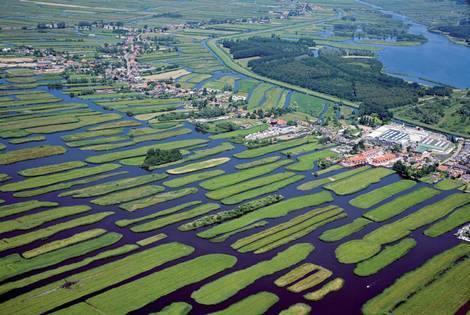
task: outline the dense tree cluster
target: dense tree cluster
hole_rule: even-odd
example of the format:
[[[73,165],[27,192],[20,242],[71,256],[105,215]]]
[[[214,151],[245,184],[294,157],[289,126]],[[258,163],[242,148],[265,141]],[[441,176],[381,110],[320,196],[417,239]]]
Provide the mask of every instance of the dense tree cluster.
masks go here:
[[[263,57],[280,58],[293,57],[308,53],[308,47],[314,45],[313,41],[306,39],[301,39],[296,42],[283,40],[273,35],[271,38],[259,37],[253,37],[243,40],[227,40],[223,41],[223,46],[229,49],[232,55],[235,59],[253,57]]]
[[[158,149],[154,149],[150,148],[147,152],[145,159],[141,167],[145,169],[148,169],[153,166],[159,165],[176,161],[182,158],[181,152],[177,149],[166,150]]]
[[[451,25],[439,26],[438,29],[439,30],[443,32],[447,33],[451,36],[462,39],[467,40],[465,41],[470,42],[470,18],[464,18],[459,21],[458,25]]]
[[[425,165],[425,166],[418,168],[412,166],[414,165],[406,165],[400,160],[393,165],[393,170],[395,171],[402,176],[406,178],[414,179],[418,179],[426,176],[436,171],[438,165],[436,164]]]

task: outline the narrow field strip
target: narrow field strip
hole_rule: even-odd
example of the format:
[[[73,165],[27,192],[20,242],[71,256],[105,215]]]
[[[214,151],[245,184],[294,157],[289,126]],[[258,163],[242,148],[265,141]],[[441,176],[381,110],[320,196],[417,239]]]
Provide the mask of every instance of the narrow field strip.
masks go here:
[[[130,212],[138,210],[161,203],[172,200],[180,198],[188,195],[197,193],[198,189],[193,187],[189,188],[185,188],[178,190],[166,192],[162,193],[136,200],[124,203],[119,205],[120,208]]]
[[[209,313],[212,315],[237,315],[241,314],[248,315],[255,315],[264,314],[275,304],[279,301],[278,295],[269,292],[264,291],[251,295],[231,305],[225,309],[214,313]]]
[[[212,238],[225,233],[244,227],[257,221],[272,218],[282,217],[294,211],[307,208],[313,206],[317,206],[326,202],[332,201],[333,199],[330,193],[326,192],[319,192],[321,193],[307,195],[291,198],[257,210],[242,216],[242,217],[226,222],[204,231],[197,234],[199,237],[206,238]]]
[[[325,185],[325,188],[333,191],[338,195],[345,195],[352,194],[367,188],[372,184],[380,182],[381,179],[394,173],[394,171],[389,169],[383,168],[374,168],[366,171],[327,185]]]
[[[23,161],[32,160],[47,157],[64,154],[67,150],[61,146],[43,145],[45,146],[40,146],[36,147],[13,150],[4,153],[0,153],[0,165],[7,165]]]
[[[325,231],[320,235],[319,239],[326,242],[333,242],[341,240],[355,233],[360,231],[373,222],[369,220],[361,217],[360,217],[349,223],[341,226],[337,228],[330,229]]]
[[[50,283],[38,288],[25,293],[0,304],[1,309],[8,313],[25,314],[37,314],[44,313],[86,295],[100,290],[144,272],[152,269],[172,260],[187,256],[195,250],[191,247],[178,243],[171,243],[162,245],[137,253],[128,256],[119,260],[102,265],[86,271],[81,272],[67,278],[67,281],[72,285],[65,287],[63,279]],[[194,270],[194,268],[189,268],[189,270]],[[119,301],[123,302],[123,297]]]
[[[36,257],[28,259],[22,257],[18,254],[13,254],[0,258],[0,278],[2,281],[24,273],[56,264],[71,258],[82,256],[93,251],[113,244],[121,239],[122,235],[117,233],[108,233],[93,239],[88,240],[81,243],[74,244]]]
[[[363,194],[349,201],[349,204],[358,208],[364,209],[369,208],[392,196],[393,196],[416,185],[416,182],[411,180],[401,180],[394,183],[371,191],[365,194]]]
[[[424,232],[425,235],[431,237],[437,237],[443,235],[443,234],[459,227],[460,226],[470,222],[470,204],[460,208],[451,213],[450,215],[428,227]]]
[[[65,171],[82,167],[88,165],[84,162],[80,161],[72,161],[56,164],[54,164],[37,167],[27,169],[17,172],[21,175],[26,177],[30,177],[46,175],[59,172]]]
[[[368,166],[365,166],[345,171],[330,177],[327,177],[307,182],[298,186],[297,189],[304,191],[311,190],[316,188],[327,184],[333,182],[338,181],[342,179],[347,178],[354,175],[365,171],[370,169],[370,167]]]
[[[236,165],[235,168],[239,169],[237,170],[242,170],[250,168],[267,164],[272,163],[277,161],[282,157],[278,156],[271,156],[273,157],[268,157],[260,159],[255,160],[251,162],[241,163]]]
[[[6,217],[12,215],[21,213],[40,208],[47,208],[54,207],[60,205],[56,202],[43,201],[35,200],[29,200],[31,201],[19,202],[0,206],[0,218]]]
[[[165,188],[161,186],[155,185],[144,185],[146,186],[141,186],[124,190],[122,190],[112,193],[103,196],[89,201],[94,204],[103,206],[112,205],[123,203],[157,194],[165,190]]]
[[[265,155],[271,153],[284,150],[305,144],[310,141],[306,138],[300,138],[302,139],[297,139],[285,141],[270,145],[252,149],[248,149],[242,152],[233,155],[237,158],[243,159],[254,158]]]
[[[320,159],[330,158],[334,158],[338,154],[330,150],[323,150],[321,151],[315,151],[315,152],[303,155],[297,158],[298,162],[288,166],[287,169],[294,171],[304,171],[313,170],[314,166],[314,162],[318,161]]]
[[[225,171],[221,170],[213,170],[211,171],[206,171],[188,175],[181,177],[176,178],[168,181],[163,182],[163,185],[172,188],[177,188],[197,182],[218,176],[225,174]]]
[[[139,225],[132,227],[130,231],[137,232],[146,232],[158,229],[168,225],[173,224],[185,220],[193,218],[197,216],[205,214],[211,211],[219,209],[220,205],[213,203],[206,203],[208,204],[201,205],[189,210],[175,214],[169,215],[165,217]]]
[[[280,312],[279,315],[309,315],[311,312],[311,308],[309,305],[302,303],[297,303],[290,306],[290,307]]]
[[[192,293],[191,297],[198,303],[206,305],[214,305],[224,301],[231,297],[241,290],[247,287],[259,279],[285,269],[304,260],[314,249],[312,245],[304,243],[294,245],[279,253],[270,260],[262,261],[245,269],[234,272],[217,279],[203,286]]]
[[[323,267],[319,266],[318,266],[317,270],[312,274],[290,286],[287,289],[288,291],[297,293],[302,292],[306,290],[316,286],[324,281],[330,277],[333,273],[329,270]]]
[[[227,163],[231,159],[227,157],[222,157],[224,158],[219,158],[202,161],[190,164],[180,167],[168,170],[167,171],[168,174],[178,175],[179,174],[184,174],[202,170],[218,166]]]
[[[112,289],[86,300],[86,306],[95,312],[97,311],[107,314],[125,314],[138,309],[168,294],[188,285],[196,283],[234,266],[237,260],[235,257],[223,254],[209,254],[169,267],[118,287]],[[64,314],[73,313],[76,306],[63,310]],[[171,257],[173,261],[176,257]],[[140,293],[135,296],[135,292]],[[79,306],[79,309],[83,310],[83,308]]]
[[[305,263],[297,267],[280,277],[275,280],[274,284],[279,287],[285,287],[297,281],[313,271],[318,269],[319,266],[316,265],[311,263]]]
[[[87,225],[98,222],[111,215],[115,212],[103,212],[101,213],[93,214],[86,216],[81,217],[45,228],[33,231],[27,233],[12,237],[8,238],[4,238],[0,240],[0,252],[6,250],[28,244],[38,240],[46,238],[63,231],[77,227]]]
[[[304,297],[306,300],[313,301],[319,301],[325,297],[327,295],[333,292],[338,291],[344,286],[344,282],[346,282],[341,278],[336,278],[328,282],[319,289],[315,291],[305,294]]]
[[[203,202],[199,201],[191,201],[193,202],[188,202],[174,207],[159,211],[146,216],[140,217],[133,219],[125,219],[116,221],[115,224],[120,227],[124,227],[147,220],[174,213],[184,209],[192,206],[201,204]]]
[[[67,196],[71,196],[75,198],[83,198],[100,196],[122,190],[131,188],[150,183],[166,178],[169,175],[163,174],[159,174],[155,173],[153,174],[145,175],[117,180],[104,183],[83,188],[69,191],[60,194],[59,197]]]
[[[411,238],[405,238],[398,243],[390,246],[385,246],[381,252],[374,256],[366,260],[359,263],[354,270],[354,274],[361,276],[369,276],[375,274],[384,268],[403,257],[413,248],[416,246],[416,241]]]

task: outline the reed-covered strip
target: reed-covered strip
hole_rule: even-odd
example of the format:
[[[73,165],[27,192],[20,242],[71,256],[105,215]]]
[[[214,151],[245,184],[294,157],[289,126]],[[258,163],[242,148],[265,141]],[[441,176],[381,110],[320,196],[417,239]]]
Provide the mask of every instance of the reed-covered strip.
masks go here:
[[[290,286],[286,289],[289,291],[297,293],[302,292],[315,286],[321,283],[325,280],[329,278],[333,273],[329,270],[323,267],[319,266],[318,266],[317,270],[312,274]]]
[[[184,174],[198,171],[218,166],[227,163],[231,159],[227,157],[222,157],[224,158],[218,158],[197,162],[193,163],[180,167],[172,169],[167,170],[167,173],[170,174],[176,175],[180,174]]]

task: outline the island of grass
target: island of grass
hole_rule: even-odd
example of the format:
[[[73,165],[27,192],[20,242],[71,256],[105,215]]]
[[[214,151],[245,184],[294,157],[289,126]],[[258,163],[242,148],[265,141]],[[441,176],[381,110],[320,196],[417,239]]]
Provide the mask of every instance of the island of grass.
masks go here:
[[[305,137],[305,138],[290,140],[281,142],[274,144],[261,147],[252,149],[249,149],[239,153],[233,155],[238,158],[243,159],[253,158],[265,155],[271,153],[283,150],[302,145],[311,141]]]
[[[373,221],[369,220],[361,217],[356,219],[352,222],[341,226],[337,228],[330,229],[325,231],[320,235],[319,239],[326,242],[333,242],[341,240],[363,229]]]
[[[354,206],[363,209],[369,208],[392,196],[397,194],[412,187],[416,185],[416,182],[411,180],[401,180],[397,182],[377,189],[376,189],[365,194],[359,196],[351,200],[349,203]]]
[[[168,174],[178,175],[179,174],[184,174],[194,172],[201,170],[210,168],[221,165],[228,162],[231,159],[227,157],[223,157],[221,158],[217,158],[198,162],[189,164],[184,166],[168,170],[167,171]]]
[[[67,151],[65,148],[61,146],[43,145],[45,146],[41,146],[21,149],[9,151],[4,153],[0,153],[0,165],[7,165],[23,161],[31,160],[63,154]]]
[[[302,261],[313,251],[314,247],[309,244],[304,243],[294,245],[279,253],[270,260],[263,261],[242,270],[231,273],[205,285],[192,293],[191,297],[198,303],[206,305],[214,305],[226,300],[241,290],[247,287],[259,279],[285,269],[293,265]]]
[[[336,182],[326,185],[325,188],[333,191],[339,195],[346,195],[355,193],[364,189],[371,185],[371,184],[379,182],[381,179],[394,173],[394,171],[389,169],[383,168],[375,168],[368,170]]]
[[[217,312],[211,313],[211,315],[224,315],[255,314],[265,314],[269,309],[272,306],[280,300],[275,294],[268,292],[263,291],[258,293],[251,295],[231,305],[225,309]]]

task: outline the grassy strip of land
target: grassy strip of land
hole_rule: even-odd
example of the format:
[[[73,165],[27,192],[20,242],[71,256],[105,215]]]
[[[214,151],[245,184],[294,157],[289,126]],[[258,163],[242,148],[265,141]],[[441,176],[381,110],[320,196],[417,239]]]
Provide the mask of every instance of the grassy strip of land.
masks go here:
[[[23,161],[31,160],[63,154],[67,151],[63,146],[45,145],[44,146],[40,146],[9,151],[4,153],[0,153],[0,165],[7,165]]]
[[[451,214],[442,220],[435,223],[426,229],[424,232],[425,235],[431,237],[437,237],[458,227],[470,221],[470,204],[460,208],[451,213]]]
[[[161,192],[165,190],[165,188],[161,186],[153,185],[144,185],[146,186],[141,186],[108,194],[104,196],[91,200],[91,203],[103,206],[109,205],[113,205],[126,202],[154,195]]]
[[[84,147],[83,149],[87,149],[85,147],[95,145],[99,145],[113,143],[131,139],[126,135],[118,135],[114,136],[106,137],[101,137],[76,141],[70,142],[66,142],[67,147]]]
[[[167,238],[167,235],[163,233],[160,233],[153,236],[140,240],[136,242],[141,247],[149,245],[164,239]]]
[[[344,167],[339,164],[336,164],[334,165],[324,169],[322,169],[316,172],[316,175],[320,176],[327,173],[338,170],[343,168]]]
[[[314,142],[307,143],[303,145],[290,149],[289,149],[282,151],[283,154],[293,156],[299,155],[305,153],[319,149],[324,147],[326,146],[318,143],[320,142],[316,141],[312,141]]]
[[[333,183],[326,185],[325,188],[334,191],[338,195],[345,195],[352,194],[356,192],[360,191],[368,187],[373,183],[377,183],[383,178],[389,175],[394,173],[394,171],[389,169],[383,168],[374,168],[355,175]]]
[[[427,200],[439,194],[439,191],[428,187],[423,187],[405,195],[400,196],[391,201],[365,213],[363,216],[369,219],[377,222],[381,222],[391,218],[401,213],[407,209],[418,204]]]
[[[70,286],[64,286],[64,279],[58,280],[27,292],[0,304],[1,309],[6,313],[25,314],[36,314],[45,313],[55,308],[97,291],[101,290],[173,260],[190,255],[194,250],[192,247],[177,243],[169,243],[136,253],[116,261],[114,261],[74,275],[67,278],[67,282],[71,284]],[[121,306],[130,305],[129,301],[125,301],[123,297],[107,305],[115,305],[125,302]],[[134,288],[132,292],[140,292],[139,297],[143,298],[144,285],[137,291]],[[167,282],[161,281],[153,282],[153,284],[162,283],[169,285],[174,282],[171,276],[172,281]],[[198,271],[204,264],[198,268],[189,268],[187,270]],[[119,292],[119,288],[107,292]],[[136,283],[139,281],[135,281],[131,283]]]
[[[149,215],[133,219],[125,219],[116,221],[115,224],[120,227],[124,227],[147,220],[166,215],[171,214],[184,209],[192,206],[201,204],[203,202],[199,201],[191,201],[193,202],[188,202],[168,209],[156,212]]]
[[[361,195],[349,201],[350,204],[356,207],[363,209],[369,208],[392,196],[397,194],[416,185],[416,182],[411,180],[400,180],[400,181],[390,184]]]
[[[109,114],[105,114],[85,116],[80,116],[79,122],[45,126],[35,127],[26,129],[26,131],[33,133],[39,133],[44,134],[60,132],[73,130],[81,128],[87,126],[107,121],[114,120],[121,118],[121,115],[116,113],[111,113]]]
[[[260,177],[233,185],[210,191],[206,195],[209,199],[220,200],[240,193],[249,190],[263,186],[286,179],[295,175],[295,173],[291,172],[284,172],[271,175]]]
[[[111,177],[120,175],[127,174],[127,171],[120,171],[116,172],[112,172],[94,176],[89,177],[82,179],[71,181],[65,182],[43,187],[38,189],[26,190],[14,193],[14,197],[31,197],[44,194],[51,192],[70,188],[74,186],[88,184],[100,180],[106,179]]]
[[[0,206],[0,218],[6,217],[12,215],[21,213],[40,208],[45,207],[53,207],[59,205],[57,202],[53,202],[34,200],[29,200],[31,201],[19,202]]]
[[[252,229],[266,226],[268,223],[268,221],[258,221],[258,222],[251,224],[239,229],[229,232],[228,232],[210,240],[212,242],[222,242],[226,240],[230,237],[236,234],[243,232],[248,231]]]
[[[310,140],[307,138],[300,138],[302,139],[297,139],[285,141],[274,144],[261,147],[252,149],[249,149],[239,153],[233,155],[238,158],[243,159],[253,158],[265,155],[271,153],[291,148],[308,143]]]
[[[329,270],[323,267],[319,266],[318,265],[317,271],[303,279],[288,287],[287,289],[288,291],[297,293],[302,292],[315,286],[321,283],[330,277],[333,273]]]
[[[63,239],[51,242],[45,244],[30,250],[23,252],[22,255],[25,258],[29,259],[50,252],[78,243],[94,238],[106,233],[106,230],[98,228],[75,234],[70,237]]]
[[[301,215],[297,216],[286,222],[279,224],[255,234],[242,238],[235,242],[231,247],[235,249],[240,249],[263,239],[270,236],[283,231],[287,229],[295,226],[310,219],[322,214],[327,213],[332,210],[342,209],[336,206],[326,206],[326,207],[314,209],[307,212]]]
[[[100,131],[125,127],[136,127],[141,125],[143,123],[133,120],[123,120],[121,121],[112,122],[101,124],[100,125],[93,127],[87,129],[90,131]]]
[[[211,171],[207,171],[176,178],[168,181],[166,181],[162,184],[164,185],[171,188],[177,188],[196,182],[208,179],[214,177],[222,175],[225,173],[223,170],[213,170]]]
[[[117,164],[104,164],[99,166],[83,168],[47,175],[39,176],[28,178],[24,180],[0,186],[0,191],[5,191],[14,192],[29,189],[42,187],[63,182],[74,179],[81,178],[93,175],[104,173],[109,171],[114,170],[121,166]]]
[[[166,216],[166,217],[155,220],[139,225],[133,227],[130,229],[134,232],[146,232],[158,229],[168,225],[176,223],[185,220],[193,218],[197,216],[205,214],[211,211],[219,209],[221,207],[215,203],[208,203],[196,207],[190,210]]]
[[[183,287],[199,282],[234,266],[237,260],[235,257],[224,254],[209,254],[172,266],[107,291],[87,299],[86,304],[91,310],[98,311],[105,314],[125,314],[141,308],[146,305],[162,297]],[[75,305],[63,311],[72,313]],[[114,276],[108,275],[112,279]]]
[[[449,190],[456,189],[464,185],[464,183],[458,180],[454,179],[446,178],[435,185],[435,188],[442,190]]]
[[[306,176],[302,175],[296,175],[291,177],[290,177],[283,180],[277,181],[271,184],[240,193],[221,200],[223,204],[231,205],[235,204],[266,194],[276,192],[281,189],[289,185],[301,180]]]
[[[230,210],[218,212],[211,215],[208,215],[182,225],[178,229],[182,231],[187,231],[192,230],[206,226],[215,224],[230,220],[241,216],[245,214],[278,202],[284,198],[279,195],[268,195],[268,196],[245,203]]]
[[[369,233],[362,239],[350,241],[340,245],[336,250],[336,256],[339,261],[343,263],[356,263],[368,259],[381,251],[381,245],[391,243],[409,235],[414,230],[431,223],[447,215],[455,209],[464,205],[470,201],[470,194],[456,193],[418,210],[403,218],[388,224],[384,225]]]
[[[58,219],[63,218],[90,211],[92,209],[86,205],[80,205],[78,206],[59,207],[24,216],[18,218],[0,222],[0,233],[4,233],[17,230],[26,230],[34,228],[39,226],[45,223],[53,221]]]
[[[211,137],[209,138],[215,140],[218,139],[229,139],[234,138],[243,137],[250,134],[260,132],[265,130],[269,128],[270,127],[266,124],[260,124],[262,125],[258,125],[245,129],[241,129],[223,133],[218,134],[209,136]]]
[[[62,136],[63,140],[68,142],[85,140],[88,139],[103,136],[111,136],[123,133],[123,129],[117,128],[113,129],[109,129],[97,131],[88,131],[77,133],[70,134]]]
[[[466,289],[457,284],[461,283],[464,286],[470,282],[470,260],[466,260],[458,263],[433,282],[412,296],[404,303],[400,305],[394,310],[394,314],[433,314],[449,315],[456,314],[464,305],[468,304],[469,298],[469,293],[468,286]]]
[[[331,292],[338,291],[344,286],[344,280],[341,278],[336,278],[328,282],[319,289],[315,291],[308,293],[304,295],[304,298],[310,301],[318,301],[322,299]]]
[[[307,182],[296,187],[300,190],[304,191],[311,190],[329,183],[338,181],[345,178],[355,175],[370,169],[370,167],[368,166],[364,166],[362,167],[353,169],[345,171],[330,177],[327,177]]]
[[[23,138],[13,139],[8,142],[11,144],[20,144],[33,142],[37,142],[46,140],[46,137],[44,136],[40,136],[40,135],[38,136],[25,137]]]
[[[71,161],[62,163],[56,164],[54,164],[27,169],[17,172],[21,175],[27,177],[31,177],[52,174],[50,173],[55,173],[63,171],[65,171],[82,167],[88,165],[84,162],[80,161]]]
[[[150,183],[166,178],[169,175],[163,174],[149,174],[135,177],[122,179],[108,182],[79,189],[68,191],[60,194],[59,197],[68,196],[72,196],[75,198],[83,198],[100,196],[121,190],[127,189]]]
[[[176,199],[183,197],[190,194],[195,194],[199,189],[192,187],[190,188],[185,188],[178,190],[166,192],[148,197],[124,203],[119,206],[120,208],[131,212],[138,210],[157,204]]]
[[[394,313],[397,307],[425,288],[429,288],[429,284],[439,279],[442,273],[449,269],[453,269],[457,261],[466,258],[467,263],[470,255],[470,245],[462,243],[435,256],[416,269],[403,275],[384,291],[367,302],[362,308],[363,313],[367,315],[371,314]],[[449,299],[446,293],[452,287],[463,289],[455,283],[465,283],[458,279],[446,288],[435,292]],[[459,276],[468,275],[468,272],[462,271]],[[439,298],[437,298],[438,302],[446,304]]]
[[[159,133],[146,135],[132,138],[131,141],[124,142],[110,143],[97,144],[86,146],[79,148],[82,150],[105,151],[113,150],[126,147],[135,145],[143,142],[163,140],[169,138],[175,137],[186,134],[191,133],[191,130],[187,128],[180,128],[182,129],[170,130]]]
[[[256,253],[256,254],[265,252],[307,235],[316,229],[330,222],[346,216],[346,215],[341,208],[333,208],[326,211],[312,211],[314,216],[305,220],[306,216],[305,217],[299,216],[285,223],[281,224],[282,228],[281,231],[279,225],[265,231],[259,233],[258,237],[262,237],[262,238],[238,249],[241,252],[247,252],[252,251]],[[312,214],[308,212],[308,216],[312,216]]]
[[[26,286],[62,273],[84,267],[96,261],[125,254],[137,249],[138,245],[128,244],[96,254],[95,256],[88,257],[80,261],[52,269],[17,280],[0,285],[0,294],[3,294],[15,289],[22,288]],[[91,242],[85,242],[82,244],[87,244],[86,252],[79,252],[78,256],[80,256],[96,249],[91,246]],[[111,233],[103,236],[102,239],[106,236],[112,241],[115,233]],[[106,243],[102,243],[99,248],[101,248],[109,245]]]
[[[279,287],[284,287],[289,285],[293,283],[302,278],[308,274],[312,272],[318,268],[318,266],[314,264],[310,263],[305,263],[297,267],[280,277],[275,280],[274,284]]]
[[[242,170],[250,168],[267,164],[272,163],[277,161],[282,157],[278,156],[271,156],[273,157],[268,157],[256,160],[251,162],[241,163],[236,165],[235,168]]]
[[[288,160],[282,160],[273,163],[251,168],[234,173],[220,176],[212,179],[207,180],[201,183],[200,186],[206,189],[210,190],[214,190],[229,186],[234,185],[253,178],[263,175],[267,174],[287,164],[292,162]]]
[[[2,281],[21,274],[56,264],[68,259],[81,256],[98,249],[108,246],[117,242],[121,239],[122,235],[117,233],[109,233],[93,239],[67,247],[32,258],[28,259],[23,258],[17,253],[6,256],[0,259],[1,262],[0,267],[0,278]]]
[[[184,174],[197,171],[214,167],[226,163],[231,159],[227,157],[223,157],[221,158],[217,158],[198,162],[190,164],[180,167],[168,170],[166,172],[173,175]]]
[[[160,311],[156,313],[152,313],[155,315],[185,315],[189,314],[193,306],[185,302],[174,302],[171,304],[166,306]]]
[[[320,235],[319,239],[326,242],[333,242],[338,241],[355,233],[365,228],[369,224],[373,222],[369,220],[364,218],[359,217],[352,222],[344,225],[337,228],[330,229],[325,231]]]
[[[332,195],[329,193],[324,191],[316,194],[312,194],[291,198],[263,208],[259,209],[254,212],[249,213],[239,218],[229,221],[199,233],[198,236],[204,238],[212,238],[224,233],[226,233],[243,227],[253,223],[259,220],[282,217],[292,212],[309,207],[319,205],[333,200]]]
[[[311,311],[311,307],[309,305],[302,303],[297,303],[290,306],[290,307],[280,312],[279,315],[309,315]]]
[[[128,150],[121,151],[92,156],[86,159],[87,162],[94,163],[105,163],[133,157],[141,156],[145,156],[148,150],[152,148],[155,149],[169,150],[172,149],[180,149],[186,147],[202,144],[208,142],[208,140],[198,139],[192,139],[188,140],[183,140],[150,145]]]
[[[294,245],[279,253],[270,260],[260,262],[245,269],[233,272],[203,286],[199,289],[193,292],[191,296],[196,302],[206,305],[213,305],[224,301],[234,295],[242,289],[247,287],[259,279],[285,269],[302,261],[313,251],[314,247],[310,244],[303,243]]]
[[[334,157],[338,154],[330,150],[320,150],[322,151],[317,151],[312,153],[303,155],[297,158],[298,162],[288,166],[287,169],[294,171],[305,171],[312,170],[314,166],[314,162],[325,158]]]
[[[405,238],[398,243],[393,245],[387,246],[379,253],[371,258],[366,260],[359,263],[354,270],[354,274],[361,276],[369,276],[374,274],[378,272],[389,265],[407,254],[410,250],[416,246],[416,241],[411,238]]]
[[[28,244],[41,239],[44,239],[62,231],[68,230],[76,227],[83,226],[98,222],[111,215],[115,212],[102,212],[100,213],[93,214],[86,216],[81,217],[41,229],[32,231],[31,232],[8,238],[4,238],[0,240],[0,251],[2,251],[13,248]]]
[[[209,314],[216,315],[237,315],[241,314],[248,315],[252,315],[265,314],[269,308],[279,301],[278,295],[269,292],[264,291],[251,295],[239,301],[220,311]]]

